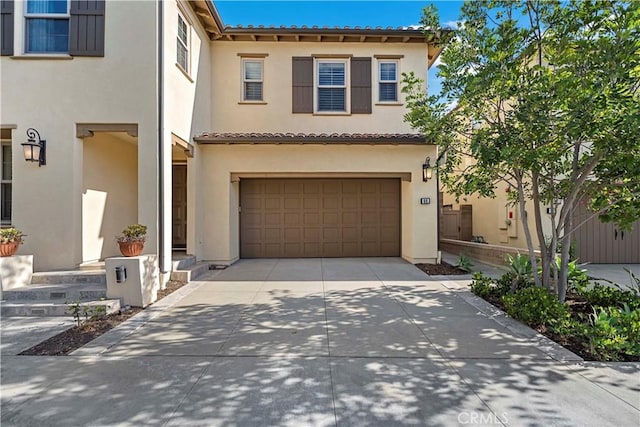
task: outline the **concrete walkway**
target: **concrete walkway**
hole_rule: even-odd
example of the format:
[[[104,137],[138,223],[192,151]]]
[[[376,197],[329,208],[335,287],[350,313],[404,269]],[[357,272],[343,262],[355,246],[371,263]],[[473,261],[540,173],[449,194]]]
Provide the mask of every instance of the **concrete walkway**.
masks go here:
[[[467,281],[448,278],[433,279],[398,258],[359,259],[243,260],[224,271],[212,272],[120,326],[69,357],[31,357],[3,355],[1,370],[2,394],[1,426],[61,425],[314,426],[590,425],[595,426],[637,426],[640,422],[640,364],[597,364],[584,362],[497,311],[465,290]]]

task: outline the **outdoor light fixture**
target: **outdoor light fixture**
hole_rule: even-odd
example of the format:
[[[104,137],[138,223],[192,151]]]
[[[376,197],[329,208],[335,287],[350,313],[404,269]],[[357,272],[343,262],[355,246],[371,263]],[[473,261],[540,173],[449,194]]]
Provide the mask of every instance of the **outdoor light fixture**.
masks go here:
[[[122,266],[116,266],[114,270],[115,270],[116,283],[122,283],[126,281],[127,275],[126,267]]]
[[[25,160],[29,162],[38,162],[38,166],[46,165],[46,141],[41,139],[38,131],[30,127],[26,132],[28,139],[26,143],[22,143],[24,154]]]
[[[433,169],[430,164],[430,157],[426,157],[425,161],[422,166],[423,176],[423,181],[426,182],[430,179],[432,179],[433,173]]]

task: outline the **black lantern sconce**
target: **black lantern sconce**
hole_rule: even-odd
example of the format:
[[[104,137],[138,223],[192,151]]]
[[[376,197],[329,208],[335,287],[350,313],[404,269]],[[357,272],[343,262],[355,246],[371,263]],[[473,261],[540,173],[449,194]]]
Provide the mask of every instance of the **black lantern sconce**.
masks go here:
[[[28,138],[27,142],[22,144],[24,153],[25,160],[28,162],[38,162],[38,166],[46,165],[46,141],[41,139],[38,131],[30,127],[26,132]]]
[[[422,169],[423,181],[426,182],[433,177],[433,169],[430,164],[430,157],[426,157],[425,161],[422,166]]]

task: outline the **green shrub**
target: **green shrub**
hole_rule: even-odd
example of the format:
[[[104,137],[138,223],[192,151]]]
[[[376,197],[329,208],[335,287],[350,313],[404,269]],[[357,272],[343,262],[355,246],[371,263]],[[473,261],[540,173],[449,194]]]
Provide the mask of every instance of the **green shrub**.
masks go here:
[[[471,292],[480,297],[483,298],[489,297],[493,294],[495,286],[493,284],[491,279],[485,276],[481,272],[477,272],[473,274],[472,282],[470,286]]]
[[[546,326],[552,330],[556,328],[566,327],[566,323],[570,317],[570,312],[566,305],[561,303],[556,295],[552,293],[545,288],[535,287],[530,287],[519,290],[515,294],[503,295],[502,300],[505,305],[506,312],[511,316],[535,328],[542,326]]]
[[[128,225],[122,232],[122,235],[117,237],[116,240],[119,242],[130,242],[139,241],[143,242],[146,240],[147,226],[139,224]]]
[[[21,231],[16,229],[16,228],[10,227],[6,228],[0,228],[0,243],[8,243],[19,242],[21,245],[23,242],[23,237],[25,236]]]
[[[529,257],[518,253],[516,256],[507,255],[507,261],[510,270],[511,282],[510,286],[513,293],[520,289],[531,286],[532,282],[533,273],[531,261]]]
[[[640,309],[640,297],[632,291],[623,291],[619,289],[595,283],[591,289],[583,289],[580,294],[593,306],[602,308],[613,307],[622,309],[626,303],[632,310]]]
[[[471,259],[466,256],[463,254],[461,254],[458,259],[456,267],[468,273],[472,273],[474,264],[472,263]]]
[[[511,286],[511,282],[508,273],[504,275],[499,279],[497,281],[485,276],[481,272],[476,272],[473,276],[472,282],[470,286],[472,292],[476,295],[482,298],[495,297],[500,297],[508,293]]]
[[[588,287],[589,283],[589,278],[587,274],[587,270],[583,269],[577,264],[577,260],[573,260],[568,263],[567,279],[568,285],[568,290],[579,293]],[[560,269],[560,257],[556,257],[556,263]]]
[[[601,360],[621,360],[623,355],[636,356],[640,356],[640,309],[631,310],[627,304],[624,304],[624,308],[620,309],[611,307],[607,308],[594,309],[594,313],[590,315],[590,322],[585,330],[585,334],[588,340],[589,345],[589,349],[593,356]]]

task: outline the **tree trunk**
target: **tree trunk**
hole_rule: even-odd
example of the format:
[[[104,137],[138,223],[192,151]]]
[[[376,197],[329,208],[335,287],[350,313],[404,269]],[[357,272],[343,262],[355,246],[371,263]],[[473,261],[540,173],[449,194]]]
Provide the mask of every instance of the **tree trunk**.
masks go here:
[[[531,232],[529,228],[524,191],[524,188],[521,175],[517,172],[516,178],[518,189],[518,195],[520,211],[520,216],[526,240],[531,263],[534,282],[535,286],[540,287],[541,285],[540,275],[538,274],[537,261],[535,250],[532,239]]]

